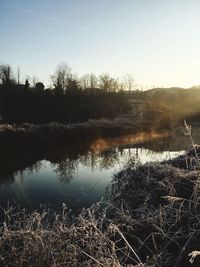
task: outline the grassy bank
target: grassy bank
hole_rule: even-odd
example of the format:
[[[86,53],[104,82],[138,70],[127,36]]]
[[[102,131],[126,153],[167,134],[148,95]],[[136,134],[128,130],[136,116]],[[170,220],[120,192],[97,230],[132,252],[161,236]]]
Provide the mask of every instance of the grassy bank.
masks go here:
[[[122,135],[139,133],[157,131],[168,130],[170,129],[162,129],[154,127],[150,122],[143,124],[132,119],[119,117],[113,120],[104,119],[96,120],[90,120],[84,123],[68,124],[52,123],[36,125],[27,123],[19,125],[10,125],[4,124],[0,125],[0,141],[7,138],[11,141],[15,138],[19,141],[23,138],[23,142],[28,142],[31,137],[33,139],[31,141],[40,142],[40,144],[47,145],[59,144],[59,143],[76,141],[95,140],[99,138],[107,138],[118,137]]]
[[[167,162],[146,164],[141,166],[135,166],[134,162],[129,162],[124,170],[123,170],[114,177],[112,188],[112,201],[119,207],[123,207],[128,210],[129,218],[125,225],[121,225],[123,228],[128,240],[132,244],[140,258],[144,262],[149,266],[160,266],[164,267],[177,266],[199,266],[200,262],[198,256],[194,261],[193,265],[189,262],[192,251],[200,250],[200,227],[199,220],[200,202],[199,198],[200,194],[199,179],[200,175],[199,168],[199,164],[195,158],[195,154],[192,148],[187,154]],[[200,150],[198,146],[197,151],[199,155]]]
[[[122,266],[168,267],[173,266],[179,267],[186,266],[199,266],[198,252],[193,252],[200,250],[200,235],[199,212],[200,207],[199,166],[194,159],[194,151],[190,150],[187,154],[187,164],[184,155],[172,161],[157,163],[151,163],[143,165],[136,165],[134,159],[126,164],[124,169],[113,177],[111,189],[111,203],[104,208],[98,203],[88,209],[84,209],[75,219],[71,214],[64,203],[61,210],[56,213],[50,209],[46,209],[28,214],[23,210],[9,207],[1,210],[2,223],[0,227],[0,265],[5,266],[109,266],[117,267]],[[200,150],[197,146],[198,155]]]

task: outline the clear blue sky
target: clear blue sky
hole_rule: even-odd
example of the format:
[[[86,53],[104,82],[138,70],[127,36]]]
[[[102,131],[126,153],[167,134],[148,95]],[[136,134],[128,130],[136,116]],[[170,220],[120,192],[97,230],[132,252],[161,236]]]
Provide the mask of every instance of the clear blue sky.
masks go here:
[[[49,81],[49,75],[53,73],[57,65],[61,62],[67,62],[76,74],[92,73],[98,74],[108,72],[115,77],[131,73],[139,85],[150,87],[155,86],[178,86],[187,87],[200,84],[200,0],[0,0],[0,62],[11,64],[16,71],[18,65],[24,75],[37,75],[47,86]]]

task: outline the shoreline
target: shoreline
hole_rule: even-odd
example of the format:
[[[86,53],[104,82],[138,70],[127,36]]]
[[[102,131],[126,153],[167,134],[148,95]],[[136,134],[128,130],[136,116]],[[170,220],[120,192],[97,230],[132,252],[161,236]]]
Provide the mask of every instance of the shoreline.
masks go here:
[[[199,217],[200,205],[199,201],[200,189],[198,184],[199,176],[199,170],[195,165],[188,169],[183,156],[179,156],[175,160],[145,164],[136,166],[134,162],[128,162],[121,172],[114,175],[111,188],[112,198],[106,207],[98,202],[88,209],[84,209],[77,217],[72,217],[65,203],[63,203],[60,213],[50,209],[33,212],[29,214],[19,208],[9,207],[3,210],[4,218],[4,224],[0,224],[0,233],[1,237],[0,248],[1,253],[0,262],[4,266],[15,263],[19,267],[22,260],[26,261],[25,266],[34,266],[33,259],[37,266],[64,266],[89,266],[126,267],[130,266],[155,267],[186,267],[191,266],[189,254],[200,250],[200,234]],[[193,267],[199,266],[200,260],[198,256],[194,260]],[[189,156],[194,156],[194,152],[191,148]],[[200,155],[200,147],[197,147],[198,155]]]
[[[94,122],[92,122],[88,128],[88,124],[74,125],[70,126],[57,124],[39,125],[28,125],[1,127],[0,130],[0,167],[1,171],[0,176],[0,180],[12,175],[16,171],[20,171],[32,165],[38,161],[45,159],[50,160],[56,158],[53,154],[58,154],[60,159],[67,151],[72,151],[73,153],[84,153],[88,151],[92,151],[96,153],[99,153],[104,150],[114,147],[129,144],[144,143],[153,140],[155,140],[169,136],[172,132],[164,130],[159,132],[154,130],[148,131],[141,130],[137,133],[138,128],[133,129],[129,127],[119,129],[118,127],[113,128],[109,125],[102,127],[99,125],[93,126]]]

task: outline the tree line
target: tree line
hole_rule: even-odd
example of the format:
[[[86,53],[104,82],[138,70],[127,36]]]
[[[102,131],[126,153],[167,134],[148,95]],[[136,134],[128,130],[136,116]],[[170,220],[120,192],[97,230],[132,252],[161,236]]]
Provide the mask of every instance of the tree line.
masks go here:
[[[129,112],[130,108],[128,101],[129,97],[127,92],[136,90],[135,80],[131,75],[127,74],[122,81],[111,77],[108,73],[102,74],[98,77],[93,74],[86,74],[80,77],[74,74],[69,66],[65,63],[61,63],[57,67],[54,73],[50,76],[52,83],[51,88],[45,89],[45,85],[34,76],[32,80],[32,85],[30,78],[21,83],[19,68],[15,76],[11,66],[7,64],[0,64],[0,114],[2,122],[13,123],[22,123],[26,122],[33,123],[47,123],[53,121],[65,123],[83,122],[89,119],[98,119],[103,117],[110,118],[114,118],[117,114]]]

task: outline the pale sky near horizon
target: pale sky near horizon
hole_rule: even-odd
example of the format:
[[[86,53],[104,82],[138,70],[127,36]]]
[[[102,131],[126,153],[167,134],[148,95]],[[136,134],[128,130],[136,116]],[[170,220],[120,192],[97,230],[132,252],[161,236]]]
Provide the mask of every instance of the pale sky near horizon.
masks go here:
[[[93,73],[97,75],[107,72],[114,77],[121,77],[127,73],[131,73],[135,78],[136,83],[146,89],[154,86],[167,87],[175,86],[188,87],[200,84],[200,0],[0,0],[0,63],[9,63],[15,71],[19,65],[23,77],[36,75],[48,86],[50,81],[49,77],[54,71],[57,65],[62,62],[67,62],[74,72],[80,75],[87,73]]]

